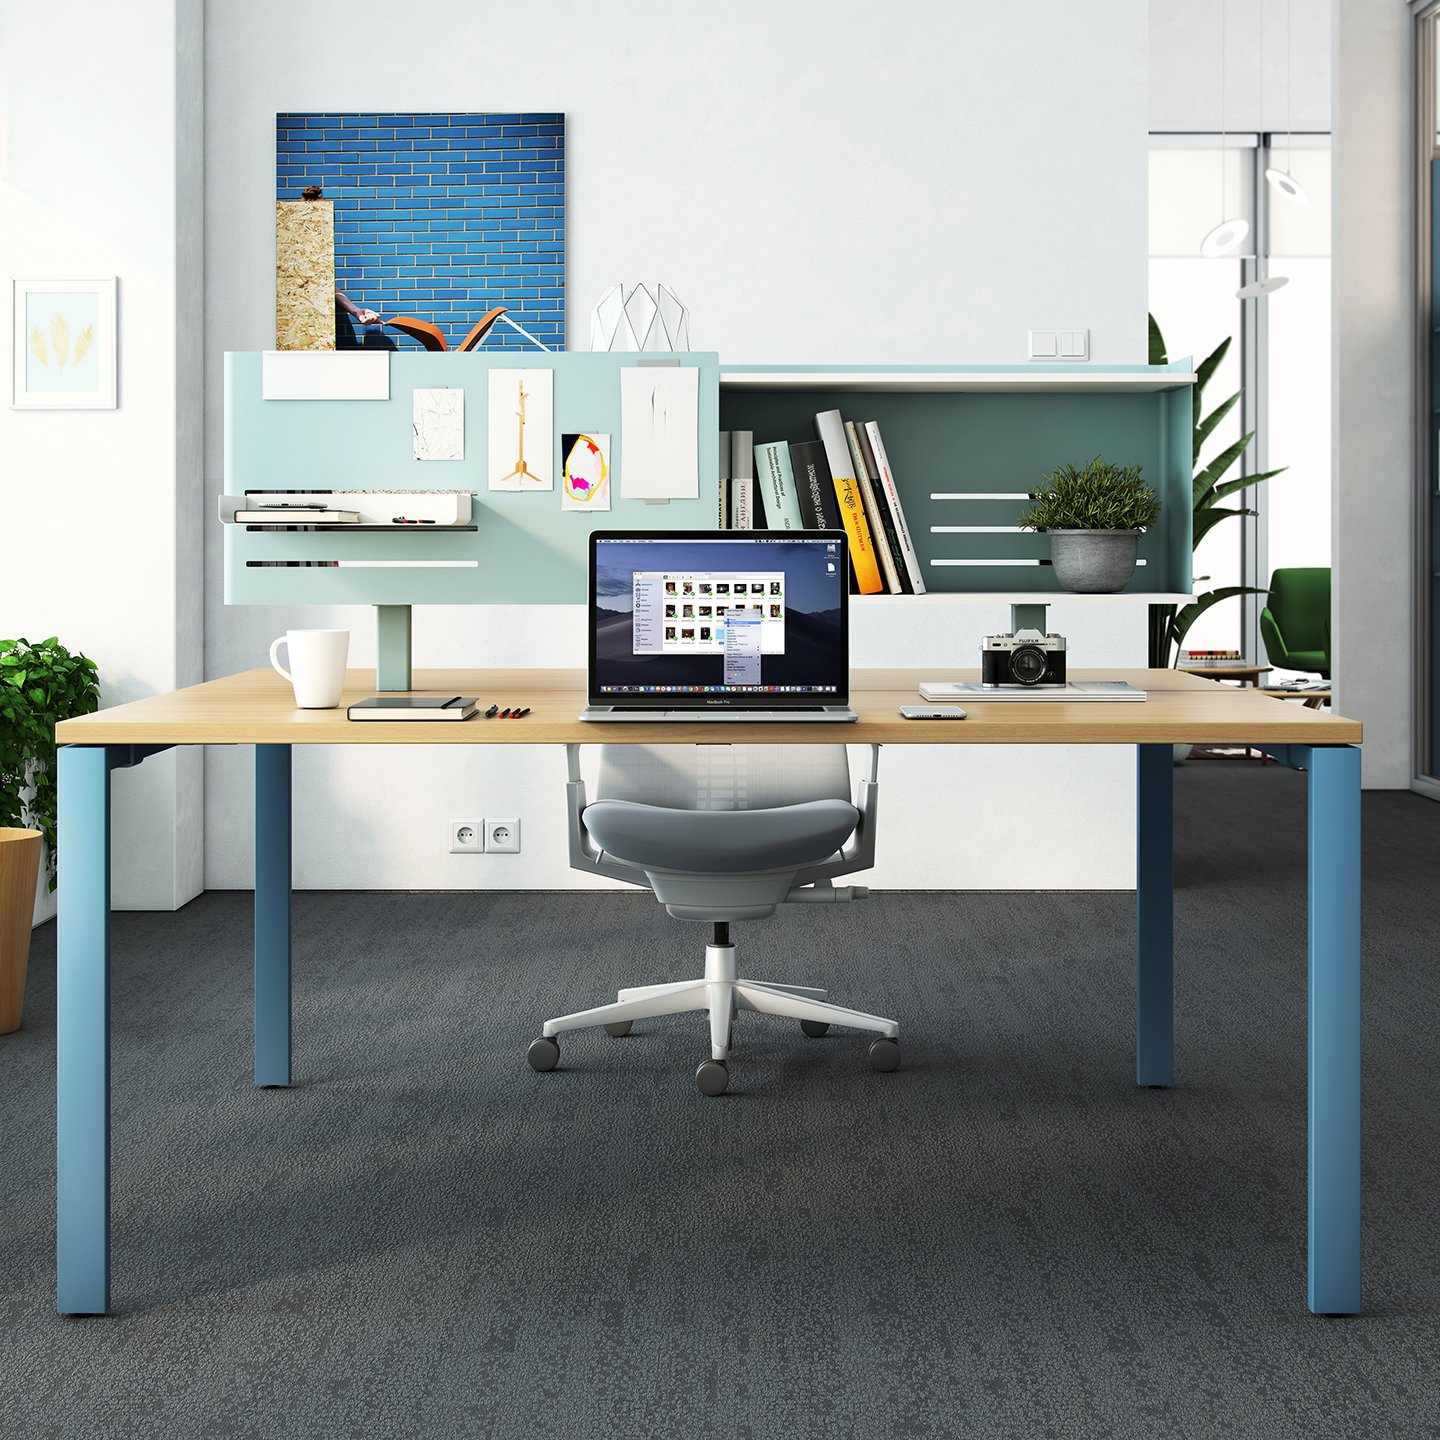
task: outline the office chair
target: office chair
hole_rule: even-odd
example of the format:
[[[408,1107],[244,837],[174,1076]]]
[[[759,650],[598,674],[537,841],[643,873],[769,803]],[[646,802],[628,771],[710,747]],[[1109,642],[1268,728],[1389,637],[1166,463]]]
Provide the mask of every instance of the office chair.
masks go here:
[[[729,930],[731,922],[769,917],[781,902],[843,902],[866,895],[864,887],[834,887],[831,879],[873,866],[879,746],[871,746],[870,774],[859,786],[858,807],[851,800],[845,746],[760,746],[717,744],[670,746],[603,745],[595,801],[589,802],[579,763],[579,745],[567,745],[570,862],[573,868],[648,887],[675,918],[712,923],[702,978],[620,989],[615,1002],[546,1021],[526,1057],[535,1071],[552,1071],[559,1061],[559,1033],[600,1024],[611,1036],[627,1035],[636,1019],[708,1010],[712,1054],[695,1072],[698,1088],[709,1097],[726,1090],[733,1014],[739,1008],[798,1020],[806,1036],[821,1037],[833,1023],[879,1033],[868,1049],[872,1069],[888,1073],[900,1065],[899,1028],[895,1021],[831,1004],[824,989],[740,978]]]
[[[1268,603],[1260,614],[1260,628],[1268,658],[1272,664],[1288,669],[1315,672],[1327,680],[1330,674],[1331,571],[1327,566],[1275,569],[1271,578]]]

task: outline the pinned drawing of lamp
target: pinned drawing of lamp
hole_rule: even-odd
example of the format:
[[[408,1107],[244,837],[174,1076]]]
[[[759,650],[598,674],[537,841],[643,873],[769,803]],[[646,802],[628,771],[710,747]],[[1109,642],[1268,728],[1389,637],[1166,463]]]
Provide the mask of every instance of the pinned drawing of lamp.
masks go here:
[[[1227,256],[1233,254],[1249,234],[1249,222],[1241,216],[1225,217],[1203,237],[1200,247],[1201,255],[1208,258]],[[1225,176],[1226,172],[1226,0],[1220,0],[1220,84],[1221,138],[1218,158],[1220,173],[1220,214],[1226,216]]]
[[[683,351],[690,349],[688,309],[666,285],[657,284],[652,291],[644,285],[625,286],[619,283],[606,291],[594,308],[591,320],[591,350],[606,352],[659,351]]]

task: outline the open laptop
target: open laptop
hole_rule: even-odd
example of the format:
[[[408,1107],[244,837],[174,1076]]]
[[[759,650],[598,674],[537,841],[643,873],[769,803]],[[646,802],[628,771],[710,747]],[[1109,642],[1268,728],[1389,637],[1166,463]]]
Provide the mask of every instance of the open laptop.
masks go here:
[[[848,555],[844,531],[606,531],[590,535],[589,592],[589,704],[579,718],[591,721],[855,721],[848,699]]]

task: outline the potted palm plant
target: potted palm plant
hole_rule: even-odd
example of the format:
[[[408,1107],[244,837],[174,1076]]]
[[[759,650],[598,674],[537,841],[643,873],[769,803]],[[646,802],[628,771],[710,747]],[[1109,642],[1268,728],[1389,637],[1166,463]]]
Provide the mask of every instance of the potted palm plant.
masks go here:
[[[1062,464],[1031,494],[1031,506],[1020,516],[1019,525],[1048,534],[1055,577],[1062,588],[1073,593],[1114,593],[1124,588],[1136,569],[1140,534],[1157,518],[1162,505],[1152,486],[1145,482],[1141,466],[1117,466],[1098,456],[1083,465]]]
[[[1238,391],[1205,413],[1205,389],[1228,352],[1232,340],[1227,337],[1196,368],[1196,381],[1193,388],[1192,461],[1195,467],[1192,483],[1193,525],[1192,547],[1196,547],[1213,528],[1231,518],[1256,515],[1257,511],[1241,503],[1233,506],[1220,503],[1255,487],[1283,472],[1284,467],[1258,473],[1224,478],[1255,439],[1255,431],[1245,433],[1202,467],[1200,461],[1202,447],[1240,399]],[[1260,586],[1226,585],[1203,590],[1198,587],[1211,577],[1196,576],[1194,601],[1182,607],[1171,604],[1150,606],[1149,666],[1163,669],[1177,662],[1188,631],[1209,608],[1239,595],[1268,593]],[[1149,362],[1154,366],[1168,363],[1167,345],[1153,314],[1149,319]]]
[[[37,884],[43,853],[51,890],[56,884],[56,808],[55,725],[61,720],[95,711],[99,697],[96,666],[87,657],[70,652],[53,637],[34,645],[24,639],[0,641],[0,1034],[11,1033],[20,1025]]]

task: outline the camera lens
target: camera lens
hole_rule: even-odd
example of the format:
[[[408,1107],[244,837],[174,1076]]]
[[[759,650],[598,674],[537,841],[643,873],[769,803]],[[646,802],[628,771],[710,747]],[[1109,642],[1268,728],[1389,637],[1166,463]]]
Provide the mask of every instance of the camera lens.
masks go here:
[[[1045,655],[1036,645],[1021,645],[1010,653],[1010,671],[1012,679],[1017,683],[1028,686],[1038,684],[1046,674],[1047,663]]]

